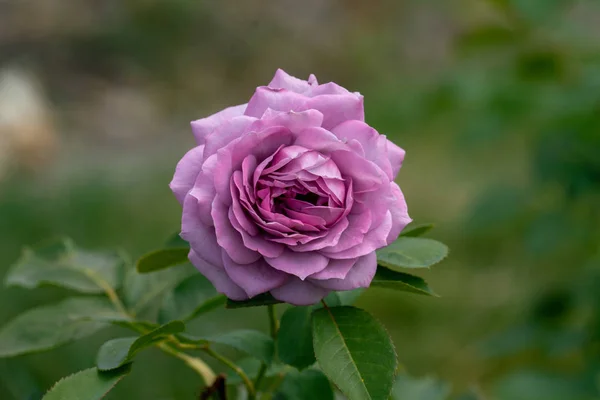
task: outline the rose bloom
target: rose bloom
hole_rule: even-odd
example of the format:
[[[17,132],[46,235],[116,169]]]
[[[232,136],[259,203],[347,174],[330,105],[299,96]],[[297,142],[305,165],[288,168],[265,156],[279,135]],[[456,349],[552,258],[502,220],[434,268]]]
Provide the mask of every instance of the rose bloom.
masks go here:
[[[376,250],[393,242],[410,221],[404,196],[394,180],[402,164],[405,152],[364,122],[363,95],[353,93],[334,83],[318,84],[314,74],[306,82],[278,70],[269,85],[258,87],[248,103],[225,109],[211,116],[190,123],[198,146],[188,152],[178,164],[170,187],[183,207],[181,237],[191,245],[189,259],[196,268],[213,283],[217,290],[233,300],[243,300],[268,292],[276,299],[296,305],[315,304],[331,291],[344,291],[369,286],[377,269]]]

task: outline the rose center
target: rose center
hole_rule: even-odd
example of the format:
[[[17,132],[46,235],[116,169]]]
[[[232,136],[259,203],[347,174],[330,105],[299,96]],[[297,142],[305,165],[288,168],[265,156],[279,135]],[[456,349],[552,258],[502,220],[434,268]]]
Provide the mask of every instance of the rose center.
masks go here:
[[[317,205],[318,202],[320,198],[320,196],[312,192],[309,192],[305,194],[297,193],[294,197],[295,199],[313,204],[313,205]]]

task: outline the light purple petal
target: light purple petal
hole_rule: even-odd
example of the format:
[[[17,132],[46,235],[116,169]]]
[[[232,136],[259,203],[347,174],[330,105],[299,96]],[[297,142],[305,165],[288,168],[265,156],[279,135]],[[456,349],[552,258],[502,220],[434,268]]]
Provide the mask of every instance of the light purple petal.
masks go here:
[[[187,196],[183,205],[181,237],[189,243],[192,249],[196,251],[197,255],[215,266],[222,266],[221,255],[221,250],[217,243],[216,236],[214,228],[206,226],[199,218],[199,207],[196,199],[191,196]]]
[[[394,202],[390,205],[390,209],[392,217],[392,227],[386,241],[388,245],[395,241],[398,237],[400,233],[412,220],[408,215],[407,206],[402,191],[396,183],[392,182],[391,185],[391,191],[394,196]]]
[[[258,235],[254,236],[249,235],[241,226],[233,214],[233,212],[230,208],[229,214],[229,218],[232,225],[242,236],[243,244],[249,249],[256,251],[266,257],[279,257],[284,251],[285,247],[281,244],[266,240],[262,237]]]
[[[188,256],[190,261],[199,271],[203,275],[214,285],[217,291],[224,294],[230,299],[239,301],[248,299],[248,296],[243,289],[236,285],[228,276],[224,268],[215,266],[208,263],[196,254],[194,250],[191,250]]]
[[[234,140],[238,138],[248,131],[251,126],[257,121],[256,118],[249,117],[244,115],[242,115],[223,122],[221,125],[214,129],[212,133],[205,137],[205,151],[204,156],[207,158]]]
[[[358,214],[351,214],[347,216],[349,223],[348,229],[344,230],[339,240],[336,244],[322,250],[330,254],[333,254],[341,252],[351,248],[361,243],[364,237],[369,230],[372,220],[370,211],[366,210],[365,212]]]
[[[353,121],[347,121],[335,127],[332,131],[339,139],[348,141],[355,140],[359,142],[364,152],[364,157],[375,163],[387,174],[389,179],[392,180],[394,176],[388,153],[388,143],[391,143],[382,135],[381,135],[374,129],[362,121],[351,120]]]
[[[179,162],[178,162],[174,176],[169,186],[178,200],[182,205],[185,197],[192,188],[202,167],[203,161],[204,146],[202,145],[194,148],[187,152]]]
[[[277,111],[302,111],[313,108],[318,109],[315,107],[307,107],[306,104],[309,98],[305,96],[286,89],[275,89],[263,86],[257,88],[255,93],[248,103],[248,107],[245,111],[245,115],[260,118],[268,108]]]
[[[264,258],[273,268],[294,275],[303,280],[308,276],[324,269],[328,263],[328,258],[318,253],[296,253],[286,249],[279,257],[273,258]]]
[[[343,218],[334,225],[327,230],[327,235],[322,238],[316,239],[308,243],[304,244],[299,244],[294,247],[294,251],[300,252],[320,250],[324,248],[330,248],[338,244],[343,234],[349,226],[349,221],[347,218]]]
[[[364,114],[363,97],[350,93],[339,95],[322,95],[311,98],[305,105],[305,109],[315,109],[320,111],[324,116],[322,127],[329,130],[335,127],[341,123],[348,120],[364,120]]]
[[[342,291],[352,290],[358,288],[368,288],[377,270],[377,260],[375,252],[373,252],[359,258],[354,266],[349,271],[345,278],[341,279],[315,280],[310,281],[315,284],[326,289]]]
[[[359,244],[346,250],[337,252],[333,252],[329,249],[323,249],[322,253],[328,257],[336,259],[341,259],[356,258],[370,253],[387,245],[387,238],[392,227],[392,216],[390,210],[385,214],[385,218],[380,225],[371,230],[367,233]]]
[[[357,259],[341,259],[339,260],[331,259],[327,267],[323,270],[317,273],[313,274],[308,277],[310,280],[317,279],[315,280],[338,279],[344,279],[353,266],[357,263]]]
[[[334,151],[329,155],[339,168],[344,177],[352,177],[355,192],[370,190],[383,184],[389,182],[389,178],[385,174],[377,165],[351,151]]]
[[[298,93],[304,93],[310,91],[312,87],[311,83],[297,78],[290,75],[281,69],[278,69],[275,74],[268,86],[272,88],[280,88],[289,90]]]
[[[251,128],[253,130],[262,130],[268,127],[275,126],[284,126],[294,133],[298,133],[310,127],[320,127],[323,121],[323,114],[317,110],[311,109],[304,111],[275,111],[269,108],[263,115],[261,119],[256,122]]]
[[[199,217],[205,225],[210,226],[214,225],[211,214],[212,203],[216,194],[214,186],[214,180],[213,176],[217,158],[215,154],[207,159],[202,166],[202,169],[197,178],[193,188],[190,192],[190,195],[197,198],[200,216]]]
[[[261,255],[257,252],[249,249],[245,247],[240,233],[232,226],[228,216],[229,207],[222,202],[218,194],[212,204],[212,215],[215,226],[216,235],[218,243],[236,263],[243,264],[249,264],[254,262],[261,258]]]
[[[270,292],[276,299],[293,305],[300,306],[311,305],[316,303],[323,299],[329,292],[329,290],[319,287],[309,282],[292,278],[287,283],[280,287],[272,290]]]
[[[215,128],[225,121],[229,120],[231,118],[243,115],[247,105],[246,104],[236,106],[227,108],[206,118],[193,121],[191,123],[192,130],[197,143],[200,145],[204,144],[206,136],[210,134]]]
[[[387,149],[388,157],[392,167],[393,178],[395,178],[399,171],[402,165],[405,155],[405,151],[401,148],[392,142],[388,140],[387,143]]]
[[[223,251],[223,263],[226,271],[231,280],[243,289],[249,297],[253,297],[259,294],[267,292],[284,284],[290,276],[271,267],[262,259],[250,264],[241,265],[236,263]]]

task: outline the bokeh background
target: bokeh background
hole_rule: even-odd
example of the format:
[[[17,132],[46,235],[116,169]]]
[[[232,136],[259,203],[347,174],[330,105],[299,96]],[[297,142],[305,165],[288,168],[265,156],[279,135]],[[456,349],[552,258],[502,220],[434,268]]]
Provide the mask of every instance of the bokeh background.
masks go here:
[[[167,187],[178,159],[194,144],[188,123],[227,106],[247,102],[255,87],[267,83],[279,66],[300,78],[314,72],[321,82],[334,81],[365,96],[366,121],[404,148],[408,153],[398,180],[405,194],[413,220],[437,224],[430,236],[450,244],[451,258],[424,274],[441,296],[440,300],[372,289],[358,303],[376,315],[392,333],[403,368],[414,378],[405,380],[404,399],[577,400],[600,399],[600,2],[593,0],[284,0],[212,1],[190,0],[0,0],[0,276],[18,257],[23,246],[58,234],[72,237],[84,248],[123,248],[135,257],[157,246],[179,227],[180,207]],[[93,365],[96,350],[104,340],[123,333],[117,328],[49,353],[0,361],[0,399],[20,399],[34,386],[42,392],[62,376]],[[193,399],[201,384],[191,370],[156,351],[147,351],[130,376],[107,398],[112,399]],[[50,287],[32,291],[3,287],[0,291],[0,325],[31,306],[65,297],[67,292]],[[196,320],[192,329],[200,333],[226,327],[267,326],[261,311],[242,313],[229,310]]]

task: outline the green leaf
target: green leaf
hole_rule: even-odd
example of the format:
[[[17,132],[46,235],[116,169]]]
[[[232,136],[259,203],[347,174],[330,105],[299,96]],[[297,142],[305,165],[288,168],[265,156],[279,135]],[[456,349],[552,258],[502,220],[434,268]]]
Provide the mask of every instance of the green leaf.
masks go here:
[[[105,298],[69,298],[59,303],[38,307],[27,311],[8,322],[0,331],[0,357],[10,357],[23,354],[48,350],[88,336],[110,325],[106,321],[118,319],[119,315],[113,309],[110,303]],[[104,319],[98,321],[94,318]]]
[[[443,260],[448,254],[448,247],[442,243],[431,239],[408,237],[401,237],[390,245],[377,251],[377,255],[378,263],[392,269],[399,267],[410,268],[427,268]]]
[[[334,291],[329,293],[324,300],[328,306],[332,307],[336,306],[353,305],[366,289],[362,288],[360,288],[347,291]],[[322,304],[317,304],[313,307],[320,308]]]
[[[316,361],[313,349],[311,321],[311,314],[314,307],[291,307],[286,310],[282,316],[280,322],[280,328],[277,335],[277,353],[282,362],[300,369],[304,369],[311,365]]]
[[[182,332],[186,329],[183,322],[179,321],[173,321],[139,337],[130,337],[113,339],[103,344],[99,350],[96,361],[96,364],[99,370],[112,370],[132,361],[135,356],[138,352],[163,340],[168,336]]]
[[[411,224],[402,231],[400,235],[402,237],[418,237],[423,235],[428,232],[434,228],[434,224],[428,223],[430,224]]]
[[[312,316],[313,342],[316,358],[322,370],[337,387],[351,400],[388,400],[393,385],[395,372],[398,364],[394,347],[390,338],[381,324],[365,311],[354,307],[345,307],[322,308],[315,311]]]
[[[173,267],[180,264],[187,263],[188,259],[189,247],[181,247],[179,248],[167,248],[154,251],[143,256],[136,262],[136,268],[139,273],[149,273]]]
[[[19,260],[10,268],[5,281],[7,286],[18,286],[30,289],[47,284],[59,286],[85,293],[104,293],[106,286],[116,290],[121,284],[126,261],[122,255],[116,252],[90,252],[77,249],[72,242],[66,239],[62,239],[24,250]]]
[[[183,281],[164,297],[161,308],[159,312],[159,320],[162,324],[172,320],[177,320],[188,321],[202,314],[206,313],[224,305],[226,301],[226,297],[218,293],[212,284],[202,274],[196,274]]]
[[[140,274],[135,269],[131,269],[126,277],[123,290],[124,303],[135,313],[137,313],[145,308],[154,300],[158,298],[174,288],[181,282],[189,277],[200,273],[189,263],[185,263],[170,269],[147,274]]]
[[[100,400],[124,377],[128,374],[130,370],[129,365],[119,369],[105,372],[99,371],[95,368],[87,369],[64,378],[57,382],[49,392],[44,396],[42,400]]]
[[[176,336],[184,343],[199,344],[222,344],[243,352],[251,356],[268,364],[272,362],[274,355],[274,343],[272,338],[259,331],[249,330],[240,330],[209,337],[198,337],[186,334]]]
[[[379,265],[376,273],[371,283],[371,287],[378,287],[397,290],[438,297],[438,295],[433,292],[422,278],[402,272],[394,271],[383,266]]]
[[[309,369],[301,372],[291,371],[287,373],[278,391],[274,396],[274,400],[334,400],[334,393],[327,377],[319,370]]]
[[[393,387],[391,400],[447,400],[451,391],[450,385],[430,377],[420,378],[414,378],[407,375],[402,375],[397,377],[396,381]]]
[[[247,300],[241,301],[235,301],[227,298],[226,308],[231,309],[240,308],[261,306],[278,304],[284,303],[274,298],[270,293],[264,293]]]

